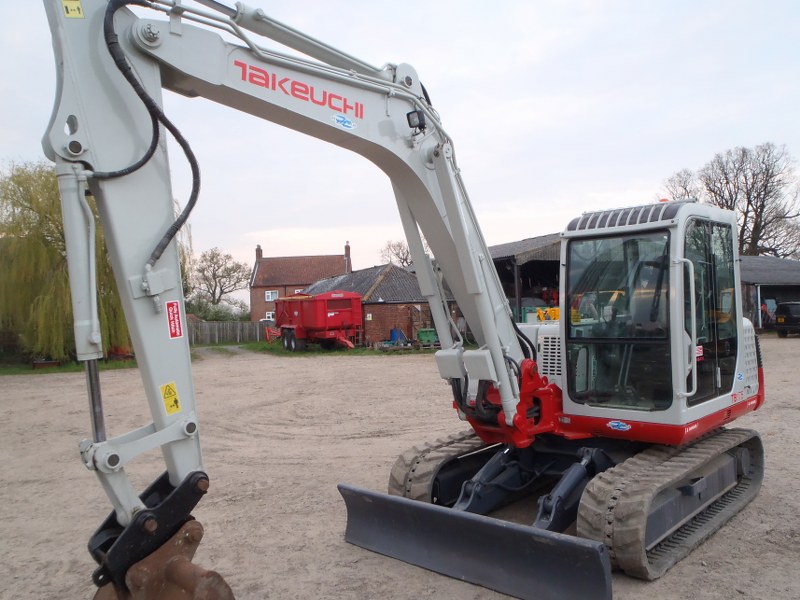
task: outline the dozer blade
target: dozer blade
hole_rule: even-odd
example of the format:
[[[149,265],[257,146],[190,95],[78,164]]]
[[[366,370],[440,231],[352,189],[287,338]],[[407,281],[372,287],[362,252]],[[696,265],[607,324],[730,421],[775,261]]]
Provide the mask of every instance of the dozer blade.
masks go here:
[[[611,568],[607,550],[603,543],[547,531],[436,505],[339,484],[338,488],[345,501],[347,512],[346,542],[449,576],[520,598],[542,600],[589,599],[611,599]]]

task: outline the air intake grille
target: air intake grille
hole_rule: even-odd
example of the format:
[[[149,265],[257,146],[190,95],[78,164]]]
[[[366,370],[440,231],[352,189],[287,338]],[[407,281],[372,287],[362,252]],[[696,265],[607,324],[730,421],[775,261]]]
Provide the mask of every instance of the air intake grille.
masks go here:
[[[558,335],[552,336],[542,336],[539,340],[539,350],[538,361],[539,371],[541,375],[551,377],[561,377],[561,362],[560,358],[561,350],[561,341]]]

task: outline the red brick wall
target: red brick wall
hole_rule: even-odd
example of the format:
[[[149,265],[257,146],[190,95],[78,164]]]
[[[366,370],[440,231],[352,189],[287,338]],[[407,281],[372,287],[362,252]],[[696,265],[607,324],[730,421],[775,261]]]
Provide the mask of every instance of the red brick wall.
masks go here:
[[[251,321],[258,321],[265,318],[266,311],[275,311],[275,303],[271,301],[267,302],[265,299],[265,292],[271,290],[278,290],[279,297],[295,294],[295,290],[303,289],[310,284],[294,284],[287,286],[276,286],[268,288],[250,288],[250,315]]]
[[[414,340],[418,329],[432,327],[432,321],[430,315],[430,309],[427,303],[415,304],[367,304],[363,305],[364,323],[364,342],[368,345],[391,339],[391,330],[396,327],[402,330],[409,340]]]

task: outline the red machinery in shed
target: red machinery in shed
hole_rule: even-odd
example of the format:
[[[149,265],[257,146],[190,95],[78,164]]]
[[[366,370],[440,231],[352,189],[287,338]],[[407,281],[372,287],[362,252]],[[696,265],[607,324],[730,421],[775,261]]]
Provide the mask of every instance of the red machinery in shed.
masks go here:
[[[325,349],[331,349],[338,345],[354,349],[354,344],[360,337],[362,330],[362,304],[360,295],[354,292],[332,291],[315,295],[297,294],[277,299],[276,304],[276,325],[280,331],[284,348],[291,351],[304,349],[307,342],[320,343]]]

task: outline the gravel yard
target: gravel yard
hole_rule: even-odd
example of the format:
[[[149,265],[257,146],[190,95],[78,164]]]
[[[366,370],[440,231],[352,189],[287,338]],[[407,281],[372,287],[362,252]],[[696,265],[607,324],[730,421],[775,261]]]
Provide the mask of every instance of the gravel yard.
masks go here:
[[[498,599],[506,596],[377,555],[344,542],[345,508],[335,486],[340,481],[384,492],[392,462],[407,447],[464,429],[451,407],[448,385],[439,378],[432,354],[357,356],[338,353],[329,356],[283,357],[239,351],[203,349],[193,363],[206,468],[211,478],[211,489],[195,513],[207,531],[195,562],[223,573],[239,600],[332,598],[339,599]],[[0,376],[0,455],[0,500],[7,509],[0,525],[0,598],[10,600],[89,599],[94,591],[90,578],[94,565],[84,547],[110,507],[94,475],[81,466],[77,450],[79,439],[89,436],[89,420],[83,373]],[[614,598],[623,599],[800,598],[800,461],[796,457],[800,427],[799,338],[762,338],[768,401],[760,411],[740,419],[735,425],[757,429],[765,441],[767,469],[761,493],[747,509],[659,581],[647,583],[614,574]],[[137,369],[102,372],[101,380],[110,434],[119,434],[149,421]],[[143,486],[163,470],[160,453],[145,456],[128,470],[137,485]]]

